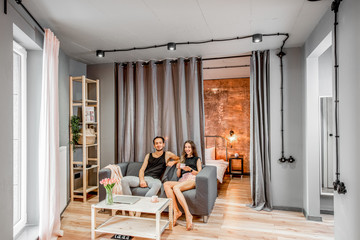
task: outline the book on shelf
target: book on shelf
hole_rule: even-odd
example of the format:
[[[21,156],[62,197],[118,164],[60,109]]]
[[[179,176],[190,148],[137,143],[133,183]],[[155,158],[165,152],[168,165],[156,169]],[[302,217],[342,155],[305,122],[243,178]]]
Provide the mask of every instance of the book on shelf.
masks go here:
[[[85,110],[85,118],[86,122],[95,122],[95,112],[94,107],[86,107]]]

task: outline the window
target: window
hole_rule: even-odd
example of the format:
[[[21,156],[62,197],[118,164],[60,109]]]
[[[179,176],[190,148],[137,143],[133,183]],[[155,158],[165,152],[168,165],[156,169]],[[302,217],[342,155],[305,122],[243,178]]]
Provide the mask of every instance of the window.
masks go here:
[[[27,113],[26,100],[26,63],[27,53],[25,49],[14,41],[13,44],[13,228],[14,236],[18,234],[25,226],[27,220],[26,199],[27,201],[26,186],[26,181],[27,173],[26,175],[27,150],[26,148],[27,144],[26,137],[27,127],[27,121],[26,117]]]

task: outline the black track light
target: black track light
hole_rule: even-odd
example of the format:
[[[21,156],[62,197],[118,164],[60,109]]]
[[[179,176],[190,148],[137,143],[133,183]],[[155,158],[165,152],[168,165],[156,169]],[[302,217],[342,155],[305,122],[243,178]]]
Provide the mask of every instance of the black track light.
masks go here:
[[[104,57],[105,57],[105,52],[102,50],[96,50],[96,56],[101,58]]]
[[[169,42],[167,45],[167,49],[171,51],[175,51],[176,49],[176,43],[174,42]]]
[[[262,38],[264,37],[277,36],[286,36],[285,40],[283,40],[283,46],[289,37],[289,33],[280,33],[262,34],[258,33],[253,35],[239,36],[230,38],[216,39],[212,39],[200,41],[196,41],[176,42],[171,42],[158,45],[145,46],[139,47],[134,47],[122,49],[118,49],[98,50],[96,52],[96,56],[99,57],[105,57],[105,52],[124,52],[128,51],[141,50],[166,47],[170,51],[175,51],[176,49],[176,45],[185,45],[200,44],[204,44],[218,42],[230,41],[251,38],[254,43],[262,42]],[[340,0],[335,0],[338,1],[342,1]]]
[[[261,34],[255,34],[253,35],[252,36],[252,41],[253,43],[257,43],[262,42],[262,39],[263,35]]]

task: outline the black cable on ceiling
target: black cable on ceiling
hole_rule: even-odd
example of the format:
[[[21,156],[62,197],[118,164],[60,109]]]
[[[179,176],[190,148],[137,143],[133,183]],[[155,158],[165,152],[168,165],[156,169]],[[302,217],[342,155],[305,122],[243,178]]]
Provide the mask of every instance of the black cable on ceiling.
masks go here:
[[[4,0],[4,14],[7,14],[7,0]]]
[[[216,42],[232,41],[237,40],[249,38],[253,38],[254,36],[255,35],[261,35],[266,37],[273,36],[287,36],[285,43],[290,34],[286,33],[272,33],[270,34],[257,34],[252,35],[240,36],[230,38],[218,39],[214,39],[199,41],[176,42],[172,42],[172,44],[179,45],[193,45],[209,43]],[[106,52],[123,52],[137,50],[142,50],[156,48],[164,47],[168,46],[169,42],[165,44],[153,45],[141,47],[136,47],[121,49],[98,50],[96,50],[96,54],[100,57],[104,57]],[[284,46],[284,41],[283,44]]]

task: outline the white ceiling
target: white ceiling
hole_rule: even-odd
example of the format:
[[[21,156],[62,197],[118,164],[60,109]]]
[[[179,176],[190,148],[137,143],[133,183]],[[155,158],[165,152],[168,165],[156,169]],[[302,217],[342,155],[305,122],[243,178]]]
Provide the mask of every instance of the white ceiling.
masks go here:
[[[264,37],[262,43],[255,44],[248,39],[206,44],[177,46],[177,51],[171,52],[164,48],[113,53],[106,53],[106,58],[97,58],[94,53],[98,49],[116,49],[157,45],[172,42],[195,41],[226,38],[249,35],[257,33],[290,33],[290,38],[284,47],[291,47],[302,46],[305,41],[320,19],[330,6],[332,0],[324,0],[317,2],[310,2],[305,0],[155,0],[28,0],[22,2],[39,22],[45,27],[50,27],[60,40],[62,50],[68,55],[80,61],[88,64],[172,58],[196,56],[211,57],[237,55],[254,50],[280,48],[284,36]]]

